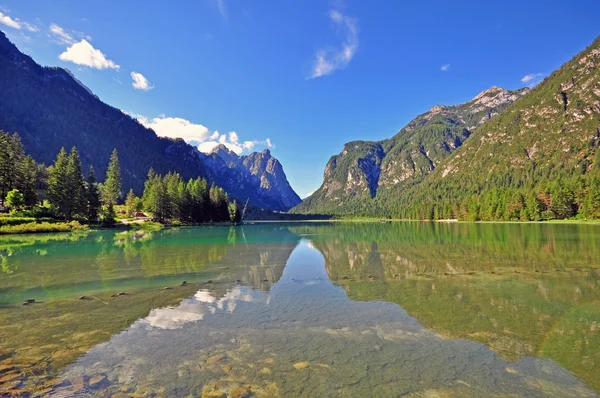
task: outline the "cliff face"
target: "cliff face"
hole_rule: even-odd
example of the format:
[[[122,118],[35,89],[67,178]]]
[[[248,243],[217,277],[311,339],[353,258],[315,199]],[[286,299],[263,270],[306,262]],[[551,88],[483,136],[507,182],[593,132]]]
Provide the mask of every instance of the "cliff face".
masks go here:
[[[442,161],[463,144],[475,129],[501,112],[529,91],[529,89],[510,91],[495,86],[484,91],[465,104],[450,106],[437,105],[413,120],[392,138],[377,142],[367,141],[356,141],[345,144],[342,152],[332,157],[326,165],[323,185],[297,208],[293,212],[322,213],[361,213],[371,199],[381,190],[397,189],[417,182],[432,172]]]
[[[280,162],[272,156],[268,148],[261,152],[254,152],[248,155],[239,156],[223,145],[217,145],[210,154],[199,153],[200,158],[208,174],[209,180],[222,187],[232,196],[243,202],[248,200],[250,204],[266,209],[278,211],[286,211],[299,204],[301,200],[290,185]]]

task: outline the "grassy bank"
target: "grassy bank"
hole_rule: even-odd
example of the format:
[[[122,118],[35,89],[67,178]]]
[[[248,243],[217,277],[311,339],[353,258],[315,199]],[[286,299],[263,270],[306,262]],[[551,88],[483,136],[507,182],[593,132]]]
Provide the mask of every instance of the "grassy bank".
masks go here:
[[[5,234],[15,234],[38,233],[61,232],[67,232],[80,231],[89,229],[88,225],[83,225],[76,221],[69,222],[31,222],[13,225],[4,225],[0,226],[0,235]]]

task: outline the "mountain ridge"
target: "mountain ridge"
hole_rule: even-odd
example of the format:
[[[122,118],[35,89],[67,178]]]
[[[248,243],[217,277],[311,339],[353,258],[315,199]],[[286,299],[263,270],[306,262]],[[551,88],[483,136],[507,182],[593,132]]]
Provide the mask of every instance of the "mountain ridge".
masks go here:
[[[437,118],[446,126],[446,138],[457,138],[459,142],[450,152],[451,141],[436,136],[436,129],[422,131],[427,139],[446,147],[435,163],[427,164],[423,145],[416,148],[423,157],[420,168],[405,168],[409,176],[396,174],[389,185],[378,183],[376,195],[352,201],[352,195],[358,196],[353,186],[338,204],[328,199],[324,187],[331,185],[343,186],[346,180],[337,175],[331,182],[332,167],[326,168],[323,186],[292,212],[420,219],[519,220],[539,220],[573,218],[600,218],[600,87],[600,36],[589,46],[553,72],[533,89],[514,93],[495,87],[486,90],[461,106],[470,109],[466,118],[438,118],[453,107],[435,106],[412,121],[391,140],[401,140]],[[385,161],[395,146],[388,144],[381,168],[383,177]],[[467,134],[457,133],[451,126],[467,129]],[[396,163],[402,163],[402,156],[396,156]],[[337,163],[338,154],[328,164]],[[516,93],[519,97],[511,100]]]
[[[84,170],[93,165],[99,180],[104,179],[111,153],[115,147],[119,152],[122,171],[123,195],[131,188],[140,197],[148,172],[152,167],[158,175],[177,171],[185,180],[200,176],[225,189],[230,195],[241,201],[250,198],[251,204],[270,210],[286,210],[299,203],[297,196],[287,181],[281,165],[268,151],[268,157],[274,159],[272,167],[277,170],[277,176],[254,165],[254,173],[240,174],[252,179],[247,181],[237,180],[247,185],[254,184],[251,195],[236,196],[243,193],[231,183],[228,191],[209,166],[205,164],[206,157],[200,154],[197,148],[178,138],[159,137],[155,131],[144,126],[136,119],[120,110],[105,103],[67,69],[59,67],[44,67],[22,52],[0,30],[0,124],[0,130],[19,134],[27,152],[38,162],[50,165],[62,147],[69,149],[75,145],[79,151]],[[258,155],[249,154],[243,159],[258,159]],[[285,181],[279,181],[280,175]]]
[[[374,198],[381,189],[405,185],[420,179],[432,172],[442,160],[448,156],[468,138],[473,130],[497,114],[527,93],[529,89],[508,90],[495,86],[483,91],[464,104],[450,105],[435,105],[428,111],[417,116],[392,137],[378,141],[353,141],[345,144],[341,154],[332,156],[325,167],[323,185],[293,211],[297,212],[334,213],[344,212],[343,208],[355,201],[364,202]]]
[[[228,192],[235,197],[243,201],[247,200],[253,205],[277,211],[286,211],[300,203],[301,199],[292,188],[287,180],[283,167],[277,159],[273,157],[269,149],[265,149],[261,152],[254,152],[247,155],[239,156],[221,143],[206,154],[198,152],[199,156],[206,168],[208,175]]]

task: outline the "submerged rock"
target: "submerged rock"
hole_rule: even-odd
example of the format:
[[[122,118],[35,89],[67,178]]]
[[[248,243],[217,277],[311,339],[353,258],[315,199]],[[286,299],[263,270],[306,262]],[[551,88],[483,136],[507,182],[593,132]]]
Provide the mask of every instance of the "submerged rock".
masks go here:
[[[231,391],[231,397],[234,398],[245,398],[250,397],[251,393],[250,389],[246,387],[238,387],[240,388],[236,388]]]
[[[100,375],[99,376],[95,376],[89,379],[89,386],[93,388],[97,388],[103,385],[107,380],[106,376]]]
[[[206,361],[209,364],[214,364],[226,358],[226,356],[222,354],[218,354],[208,358]]]
[[[298,370],[304,369],[310,367],[310,363],[308,362],[299,362],[295,364],[294,363],[293,367]]]

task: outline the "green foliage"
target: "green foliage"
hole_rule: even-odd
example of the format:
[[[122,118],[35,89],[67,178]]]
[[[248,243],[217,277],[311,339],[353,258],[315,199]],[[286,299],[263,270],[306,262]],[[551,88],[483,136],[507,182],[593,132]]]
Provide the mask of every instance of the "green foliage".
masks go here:
[[[132,189],[131,188],[126,198],[125,206],[126,208],[126,215],[127,217],[131,217],[136,211],[136,201],[137,199]]]
[[[87,217],[90,222],[96,221],[98,218],[101,206],[100,191],[99,193],[98,184],[96,180],[95,173],[93,166],[90,166],[86,183],[87,210]]]
[[[43,222],[39,223],[35,222],[15,225],[8,225],[0,226],[0,234],[14,234],[37,233],[60,232],[69,232],[85,230],[89,227],[82,225],[76,221],[72,221],[70,222],[63,222],[55,223]]]
[[[115,222],[116,214],[112,202],[109,202],[104,208],[101,217],[101,221],[103,226],[106,227],[110,227],[114,226]]]
[[[5,203],[9,208],[20,209],[25,203],[24,195],[18,189],[14,189],[10,191],[9,191],[7,195],[6,194],[6,199]]]
[[[121,171],[117,149],[114,149],[111,155],[109,164],[107,170],[106,176],[106,180],[104,184],[103,199],[105,205],[112,204],[113,206],[117,204],[118,201],[121,196],[121,190],[122,186],[121,181]]]
[[[51,203],[53,208],[57,215],[66,218],[70,215],[70,199],[67,195],[68,189],[67,185],[69,180],[68,171],[68,157],[64,148],[61,148],[51,170],[48,185],[48,198]]]
[[[34,160],[30,156],[26,156],[19,134],[8,134],[0,130],[0,201],[3,203],[9,191],[16,189],[20,191],[23,195],[23,205],[32,206],[36,204],[37,200],[36,184],[37,170],[37,166]]]
[[[241,213],[236,200],[235,200],[229,204],[229,218],[231,222],[238,223],[241,221]]]
[[[170,173],[164,176],[158,175],[151,169],[148,174],[142,199],[144,210],[153,214],[153,218],[159,222],[176,221],[196,223],[230,221],[230,209],[227,195],[222,188],[212,185],[209,190],[206,180],[200,178],[192,179],[185,182],[178,173]]]

